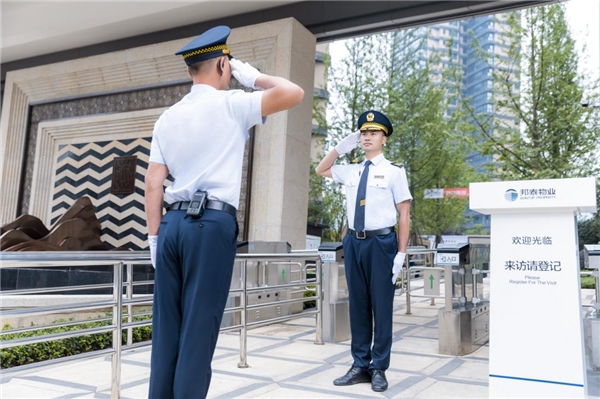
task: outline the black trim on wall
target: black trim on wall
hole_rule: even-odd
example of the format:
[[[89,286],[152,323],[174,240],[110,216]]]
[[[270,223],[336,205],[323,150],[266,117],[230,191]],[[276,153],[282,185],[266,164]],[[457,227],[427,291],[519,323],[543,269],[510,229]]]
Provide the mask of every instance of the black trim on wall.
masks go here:
[[[26,119],[25,130],[23,133],[23,137],[24,143],[22,156],[21,169],[22,172],[20,177],[18,194],[17,207],[17,215],[23,215],[23,208],[24,192],[21,187],[24,187],[26,180],[26,173],[23,173],[26,169],[28,160],[28,149],[30,145],[30,141],[31,137],[28,133],[31,124],[32,112],[32,106],[28,104],[27,111],[27,115]]]

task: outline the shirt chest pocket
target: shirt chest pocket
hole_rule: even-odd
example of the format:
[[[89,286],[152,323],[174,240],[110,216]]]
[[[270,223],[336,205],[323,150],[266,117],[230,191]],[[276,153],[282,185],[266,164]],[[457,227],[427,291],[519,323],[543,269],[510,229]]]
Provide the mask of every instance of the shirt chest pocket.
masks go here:
[[[372,179],[368,184],[369,187],[381,189],[386,189],[388,186],[388,184],[386,180],[384,179]]]
[[[345,184],[346,186],[353,187],[358,186],[359,182],[359,180],[357,179],[349,179]]]

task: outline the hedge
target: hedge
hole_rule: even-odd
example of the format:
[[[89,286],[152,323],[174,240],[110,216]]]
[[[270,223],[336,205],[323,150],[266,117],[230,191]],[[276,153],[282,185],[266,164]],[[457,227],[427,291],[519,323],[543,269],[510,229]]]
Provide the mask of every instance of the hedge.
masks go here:
[[[595,284],[596,280],[594,276],[581,276],[581,288],[584,289],[595,289]]]
[[[313,308],[316,307],[316,301],[312,300],[313,301],[307,301],[303,302],[303,309]],[[303,296],[305,298],[316,296],[316,294],[315,292],[310,290],[305,290]]]
[[[36,362],[65,357],[87,352],[99,350],[112,347],[112,331],[52,341],[14,347],[0,350],[0,367],[4,369]],[[91,322],[70,326],[56,327],[33,331],[9,334],[0,336],[0,341],[31,337],[76,330],[80,330],[110,325],[109,320],[99,322]],[[133,328],[133,343],[151,340],[151,325]],[[152,316],[134,316],[134,321],[149,320]],[[126,344],[127,330],[122,330],[122,336],[123,344]],[[14,329],[9,324],[3,326],[3,331]],[[67,322],[62,318],[54,323],[60,323]]]

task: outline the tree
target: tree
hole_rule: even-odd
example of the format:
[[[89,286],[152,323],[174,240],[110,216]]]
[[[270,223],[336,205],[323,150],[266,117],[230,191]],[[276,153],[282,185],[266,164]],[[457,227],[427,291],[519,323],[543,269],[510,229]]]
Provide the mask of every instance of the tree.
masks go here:
[[[339,241],[341,236],[338,232],[340,223],[337,220],[340,214],[344,214],[343,205],[343,197],[340,201],[337,197],[342,193],[337,193],[329,183],[323,178],[314,172],[317,163],[313,162],[310,167],[311,171],[309,175],[309,194],[308,217],[308,224],[323,228],[322,233],[322,239],[325,241]],[[316,122],[318,131],[327,132],[329,128],[327,123],[326,112],[327,104],[323,104],[323,100],[315,97],[313,100],[313,121]],[[331,64],[331,58],[325,53],[324,60],[325,67],[324,72],[326,80]],[[326,140],[325,136],[317,141],[317,147],[324,148]],[[322,151],[317,155],[321,158],[324,155]]]
[[[440,200],[423,200],[423,192],[425,188],[462,186],[467,184],[471,173],[465,161],[470,141],[464,137],[465,124],[459,110],[450,115],[446,115],[453,87],[442,85],[431,78],[435,75],[430,68],[430,62],[419,57],[417,52],[409,52],[404,56],[395,55],[393,49],[408,48],[402,41],[423,40],[395,32],[353,39],[346,42],[348,56],[332,69],[328,85],[332,101],[330,105],[332,116],[328,125],[330,146],[357,129],[357,117],[367,109],[379,109],[388,115],[394,124],[394,133],[388,140],[384,153],[388,159],[404,163],[409,179],[409,186],[414,199],[413,204],[411,230],[413,241],[422,234],[439,234],[456,228],[461,224],[467,200],[446,199]],[[346,217],[342,187],[330,182],[323,185],[323,207],[332,218],[332,226],[337,240],[341,239],[346,223]],[[348,162],[360,154],[358,149],[341,158],[341,162]]]
[[[371,35],[347,40],[344,45],[349,55],[341,60],[338,64],[332,67],[328,84],[332,95],[329,107],[331,114],[328,135],[329,144],[335,144],[349,134],[356,131],[358,118],[366,109],[383,109],[387,103],[385,96],[383,96],[386,80],[384,67],[386,60],[383,55],[386,51],[385,44],[380,39],[382,35]],[[360,149],[356,149],[340,158],[345,162],[349,162],[360,154]]]
[[[582,247],[587,244],[600,244],[600,218],[597,213],[596,216],[582,221],[578,221],[578,228],[579,244],[580,250],[584,248]]]
[[[323,228],[322,235],[323,242],[334,242],[341,241],[342,237],[346,214],[344,206],[344,202],[343,193],[330,181],[320,176],[314,172],[317,163],[313,162],[311,165],[311,172],[309,175],[309,196],[308,223]],[[313,119],[317,124],[319,131],[327,131],[328,125],[326,118],[326,108],[319,99],[313,99]],[[317,145],[324,146],[327,138],[323,137]],[[319,157],[325,155],[320,152]]]
[[[493,177],[509,180],[578,177],[597,175],[600,170],[597,153],[600,139],[600,119],[598,113],[584,107],[583,103],[596,104],[598,100],[596,84],[586,84],[587,79],[578,72],[578,54],[566,21],[563,4],[553,4],[547,6],[533,7],[508,16],[509,29],[505,43],[507,49],[505,53],[488,53],[475,40],[475,44],[482,59],[495,66],[493,75],[495,92],[493,99],[496,114],[513,115],[520,121],[516,124],[508,120],[475,112],[468,99],[463,98],[463,102],[473,119],[482,139],[482,154],[493,154],[495,162],[489,166]]]
[[[366,109],[383,106],[382,98],[377,94],[380,89],[382,80],[378,74],[378,55],[380,47],[375,36],[367,36],[346,41],[345,45],[348,55],[337,65],[330,67],[328,79],[328,91],[331,95],[328,109],[332,112],[328,122],[323,108],[317,107],[313,115],[320,127],[328,132],[326,147],[327,152],[344,137],[348,134],[357,130],[357,118]],[[316,222],[328,226],[325,230],[323,236],[324,241],[341,241],[347,227],[347,217],[343,187],[332,181],[316,175],[313,164],[310,183],[311,189],[311,198],[318,198],[309,208],[309,214],[315,215]],[[343,156],[338,162],[347,163],[354,159],[359,154],[359,150],[355,150]],[[366,60],[375,60],[367,63]]]
[[[389,59],[387,92],[388,104],[386,108],[387,114],[395,123],[395,134],[391,136],[385,151],[389,159],[401,160],[405,165],[409,179],[410,190],[414,198],[412,205],[411,242],[416,244],[421,234],[435,235],[439,238],[440,234],[458,231],[463,222],[468,200],[455,198],[433,199],[424,199],[424,190],[430,188],[463,187],[476,178],[472,168],[467,165],[466,157],[471,147],[471,136],[472,126],[465,122],[465,115],[461,104],[451,104],[461,86],[448,83],[446,76],[452,67],[443,62],[444,54],[424,54],[425,46],[424,38],[416,36],[415,30],[403,32],[394,32],[387,34],[391,49],[407,49],[400,57],[398,53]]]
[[[578,221],[578,233],[579,249],[582,250],[584,245],[589,244],[600,244],[600,212],[597,212],[590,217],[590,218]],[[600,181],[596,181],[596,188],[597,204],[600,204]]]

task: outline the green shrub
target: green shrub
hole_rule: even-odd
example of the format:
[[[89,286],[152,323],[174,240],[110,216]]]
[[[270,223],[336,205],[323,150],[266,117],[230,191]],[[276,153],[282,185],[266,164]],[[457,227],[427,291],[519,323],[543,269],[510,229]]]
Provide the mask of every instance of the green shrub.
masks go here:
[[[316,307],[316,301],[314,300],[310,301],[307,301],[303,302],[303,309],[312,308]],[[316,295],[315,291],[307,290],[305,290],[303,296],[304,298],[317,296]],[[314,287],[315,286],[311,287],[314,288]]]
[[[581,276],[581,288],[584,289],[595,289],[595,282],[596,280],[594,276]]]
[[[64,357],[112,347],[112,332],[105,332],[75,337],[8,348],[0,350],[0,368],[8,368],[31,363]],[[107,320],[98,322],[92,322],[69,326],[56,327],[33,331],[9,334],[0,337],[0,341],[39,336],[63,332],[88,329],[102,326],[111,325]],[[133,343],[151,340],[151,325],[133,328]],[[149,320],[152,316],[134,316],[134,321]],[[127,330],[122,330],[122,342],[126,344]],[[9,330],[14,329],[9,325],[5,325],[2,330]],[[62,323],[67,320],[61,319],[54,323]]]

